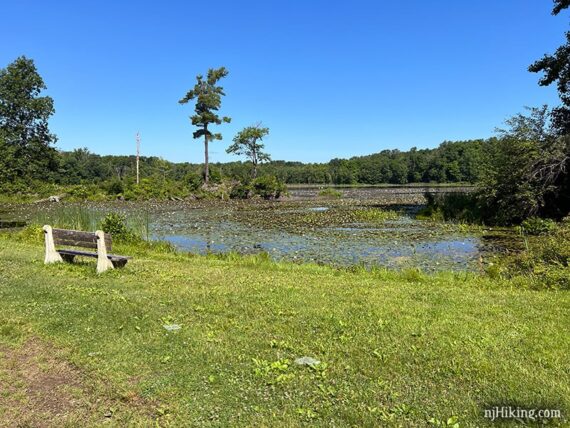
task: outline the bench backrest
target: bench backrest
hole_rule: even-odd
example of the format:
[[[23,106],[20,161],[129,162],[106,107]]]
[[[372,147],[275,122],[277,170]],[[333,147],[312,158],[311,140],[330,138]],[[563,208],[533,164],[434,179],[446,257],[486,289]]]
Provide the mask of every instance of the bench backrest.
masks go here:
[[[95,233],[89,232],[71,230],[61,229],[53,229],[53,236],[55,245],[63,245],[86,248],[97,249],[97,237]],[[112,239],[110,234],[105,233],[105,244],[107,252],[112,250]]]

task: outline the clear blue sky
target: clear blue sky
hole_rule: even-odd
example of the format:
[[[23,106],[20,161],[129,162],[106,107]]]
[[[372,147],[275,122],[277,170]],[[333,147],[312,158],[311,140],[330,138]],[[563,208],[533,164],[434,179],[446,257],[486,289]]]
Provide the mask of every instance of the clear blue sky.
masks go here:
[[[59,137],[58,147],[67,150],[84,146],[100,154],[133,154],[135,132],[141,130],[143,154],[160,156],[173,161],[202,162],[203,144],[191,138],[192,128],[187,118],[193,108],[176,103],[195,82],[195,76],[211,67],[226,66],[230,73],[223,83],[227,93],[221,112],[232,117],[232,124],[219,127],[225,140],[211,144],[212,161],[235,159],[224,152],[234,134],[244,126],[261,121],[272,130],[266,145],[274,159],[319,161],[377,152],[384,149],[437,146],[442,141],[492,136],[494,128],[523,107],[558,103],[555,88],[542,88],[537,85],[538,76],[525,71],[530,63],[561,44],[569,25],[567,12],[551,17],[551,0],[477,0],[389,1],[385,0],[195,1],[22,1],[3,2],[0,32],[0,67],[4,67],[21,54],[33,58],[57,107],[50,127]]]

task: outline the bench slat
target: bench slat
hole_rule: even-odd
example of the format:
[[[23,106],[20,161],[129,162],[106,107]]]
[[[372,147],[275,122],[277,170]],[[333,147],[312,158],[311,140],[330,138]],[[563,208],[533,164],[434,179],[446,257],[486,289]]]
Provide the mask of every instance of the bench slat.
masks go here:
[[[97,257],[97,253],[87,252],[83,251],[69,250],[56,250],[61,254],[77,256],[92,257],[96,258]],[[107,257],[111,260],[129,260],[133,258],[129,256],[125,256],[108,254]]]
[[[67,245],[77,247],[90,248],[97,249],[97,241],[95,233],[80,231],[60,229],[53,229],[54,245]],[[112,251],[112,242],[111,235],[106,233],[105,236],[105,244],[108,251]]]

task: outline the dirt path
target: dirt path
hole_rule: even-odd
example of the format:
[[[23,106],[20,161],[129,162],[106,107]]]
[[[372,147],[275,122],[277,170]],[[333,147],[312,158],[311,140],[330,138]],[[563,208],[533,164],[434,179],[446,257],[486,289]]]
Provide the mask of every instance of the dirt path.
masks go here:
[[[113,425],[128,421],[146,419],[152,424],[152,406],[148,406],[132,393],[130,397],[117,398],[96,392],[91,382],[74,366],[57,355],[57,351],[48,344],[34,338],[27,341],[17,348],[0,345],[0,427],[52,427],[109,424]]]

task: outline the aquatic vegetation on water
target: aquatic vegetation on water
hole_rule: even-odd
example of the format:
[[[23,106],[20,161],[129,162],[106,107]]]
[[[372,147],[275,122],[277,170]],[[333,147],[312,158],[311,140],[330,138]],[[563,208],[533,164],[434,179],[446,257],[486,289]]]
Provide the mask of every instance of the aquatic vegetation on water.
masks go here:
[[[369,268],[376,266],[403,269],[418,267],[427,271],[451,269],[456,270],[481,270],[481,257],[486,259],[494,252],[510,242],[484,238],[487,232],[456,224],[418,221],[411,217],[416,207],[387,205],[375,199],[361,201],[331,200],[317,204],[312,201],[208,201],[145,203],[118,202],[110,203],[31,205],[19,206],[12,210],[16,218],[25,218],[39,224],[49,223],[59,227],[92,230],[99,228],[105,215],[109,213],[124,216],[127,227],[150,239],[166,241],[180,249],[198,253],[216,253],[237,252],[243,254],[265,253],[273,259],[328,264],[339,266],[363,265]]]
[[[342,198],[343,194],[341,191],[331,188],[326,188],[324,189],[319,191],[318,194],[319,197],[329,198],[338,199]]]
[[[401,214],[395,211],[391,210],[385,210],[375,208],[377,209],[359,209],[354,211],[354,216],[358,219],[363,221],[374,222],[383,222],[387,220],[395,220],[399,218]]]

